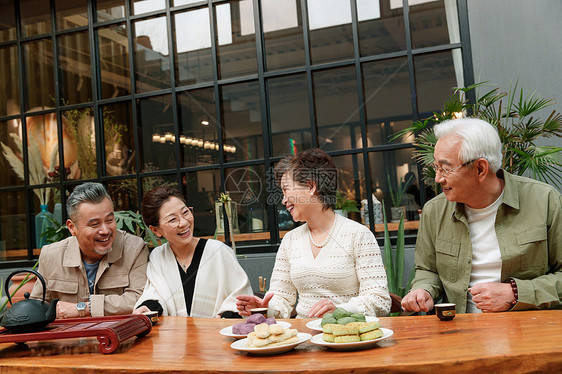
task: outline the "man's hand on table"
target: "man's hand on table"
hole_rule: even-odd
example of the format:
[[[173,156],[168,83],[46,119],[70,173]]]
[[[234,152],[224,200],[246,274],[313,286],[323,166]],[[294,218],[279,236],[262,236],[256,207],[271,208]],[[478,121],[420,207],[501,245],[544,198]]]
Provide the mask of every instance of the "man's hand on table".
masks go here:
[[[415,289],[410,291],[407,295],[405,295],[401,302],[402,308],[407,312],[427,312],[433,309],[434,303],[432,298],[428,291],[421,289]]]
[[[502,283],[489,282],[477,284],[467,290],[472,294],[472,298],[477,308],[482,310],[482,312],[496,312],[507,311],[512,307],[512,303],[515,299],[511,285],[508,283]]]
[[[57,319],[70,318],[76,318],[80,317],[79,311],[78,311],[76,303],[65,302],[63,301],[58,301],[56,307],[57,311],[56,316]],[[87,312],[88,308],[87,306],[85,311],[86,315],[90,315]]]

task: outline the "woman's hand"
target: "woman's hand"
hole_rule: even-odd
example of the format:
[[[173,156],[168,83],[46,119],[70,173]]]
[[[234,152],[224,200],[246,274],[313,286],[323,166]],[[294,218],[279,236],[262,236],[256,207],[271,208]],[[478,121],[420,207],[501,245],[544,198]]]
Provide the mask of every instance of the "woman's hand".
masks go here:
[[[326,299],[322,299],[313,305],[309,311],[307,315],[311,318],[320,318],[326,313],[333,312],[336,308],[336,307],[330,300]]]
[[[248,316],[251,315],[251,309],[258,308],[264,308],[268,307],[268,303],[274,294],[272,293],[267,293],[263,299],[260,298],[254,295],[240,295],[236,297],[237,301],[236,304],[240,315],[244,315]]]
[[[140,306],[131,313],[134,314],[142,314],[146,312],[151,312],[151,311],[147,306],[143,305],[141,306]]]

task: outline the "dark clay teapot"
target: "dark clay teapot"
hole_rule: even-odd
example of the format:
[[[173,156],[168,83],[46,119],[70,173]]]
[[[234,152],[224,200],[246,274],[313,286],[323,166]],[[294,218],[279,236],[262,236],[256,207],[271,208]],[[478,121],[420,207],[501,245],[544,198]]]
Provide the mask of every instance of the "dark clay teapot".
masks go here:
[[[12,272],[6,280],[4,289],[8,289],[10,279],[16,274],[24,272],[30,272],[36,275],[38,279],[42,282],[43,288],[43,299],[39,300],[29,299],[30,295],[27,291],[24,295],[25,299],[13,304],[9,292],[7,295],[9,301],[12,305],[4,314],[0,324],[11,332],[16,333],[34,332],[42,330],[47,325],[56,319],[56,305],[59,299],[54,299],[51,304],[45,302],[46,288],[46,284],[44,279],[39,273],[32,269],[23,269]]]

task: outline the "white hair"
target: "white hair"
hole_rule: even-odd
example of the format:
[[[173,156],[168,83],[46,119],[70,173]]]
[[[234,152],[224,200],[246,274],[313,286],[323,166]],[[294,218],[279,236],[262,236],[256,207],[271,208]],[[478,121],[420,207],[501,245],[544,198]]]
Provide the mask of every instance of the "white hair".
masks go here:
[[[502,153],[502,145],[496,129],[490,124],[484,120],[473,118],[462,118],[444,121],[434,127],[434,132],[438,140],[447,136],[453,136],[459,138],[461,142],[459,153],[460,160],[464,163],[483,158],[487,160],[491,171],[495,173],[501,168],[503,156]]]

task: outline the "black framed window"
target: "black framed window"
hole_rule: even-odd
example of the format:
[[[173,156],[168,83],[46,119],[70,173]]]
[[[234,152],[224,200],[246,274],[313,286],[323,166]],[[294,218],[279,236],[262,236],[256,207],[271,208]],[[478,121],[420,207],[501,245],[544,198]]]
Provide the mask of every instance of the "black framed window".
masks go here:
[[[89,179],[104,182],[118,210],[139,210],[144,192],[157,185],[178,186],[195,207],[196,235],[221,238],[224,227],[215,202],[226,189],[235,200],[237,246],[240,253],[275,251],[283,235],[296,225],[281,204],[269,173],[282,156],[318,146],[332,154],[340,170],[339,189],[363,211],[349,217],[369,226],[380,239],[378,201],[390,208],[390,187],[395,188],[413,175],[406,217],[415,223],[418,210],[430,194],[421,183],[418,168],[411,158],[413,138],[389,142],[390,135],[439,107],[455,86],[473,83],[472,72],[465,69],[466,16],[457,9],[466,10],[466,0],[331,0],[270,0],[44,0],[4,2],[0,5],[0,77],[3,84],[0,94],[0,165],[6,174],[0,181],[0,197],[9,203],[0,205],[0,259],[8,261],[34,258],[40,249],[34,217],[44,208],[64,223],[66,197],[78,183]]]

